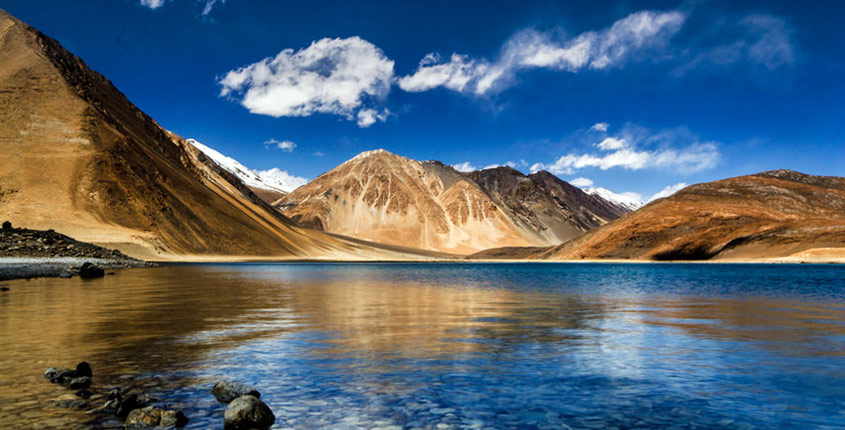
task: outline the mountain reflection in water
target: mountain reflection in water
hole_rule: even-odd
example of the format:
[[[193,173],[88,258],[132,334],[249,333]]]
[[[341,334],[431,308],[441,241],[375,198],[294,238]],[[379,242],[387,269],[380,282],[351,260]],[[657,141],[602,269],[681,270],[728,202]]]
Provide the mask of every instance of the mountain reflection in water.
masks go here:
[[[49,366],[72,366],[85,359],[94,367],[96,390],[128,385],[161,398],[161,403],[183,409],[191,419],[189,428],[220,428],[223,409],[207,391],[216,379],[229,378],[256,386],[278,417],[275,428],[624,428],[832,428],[845,422],[845,268],[838,266],[754,265],[474,264],[314,264],[189,265],[126,271],[94,281],[51,279],[9,282],[10,292],[0,294],[0,419],[1,428],[86,428],[114,425],[88,413],[51,407],[50,401],[68,392],[45,381],[40,374]]]

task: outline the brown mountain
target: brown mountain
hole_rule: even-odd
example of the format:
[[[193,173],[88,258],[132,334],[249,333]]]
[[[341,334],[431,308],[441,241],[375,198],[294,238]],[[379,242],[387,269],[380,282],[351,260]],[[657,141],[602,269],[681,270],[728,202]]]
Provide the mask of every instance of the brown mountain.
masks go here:
[[[497,251],[501,255],[554,259],[578,259],[609,258],[667,260],[753,259],[791,257],[804,258],[845,258],[845,178],[813,176],[787,170],[777,170],[690,186],[669,197],[655,201],[631,214],[557,247],[539,251],[510,249]],[[494,253],[485,254],[491,258]]]
[[[135,106],[107,80],[53,40],[0,10],[0,184],[0,219],[8,219],[15,225],[38,229],[53,229],[87,242],[116,247],[133,256],[159,258],[193,255],[356,258],[364,256],[383,257],[398,254],[298,227],[261,200],[241,182],[181,138],[165,130]]]
[[[383,150],[362,153],[279,200],[274,205],[292,219],[306,226],[373,241],[454,253],[468,253],[499,246],[545,246],[557,244],[618,217],[622,211],[600,198],[589,195],[546,172],[527,176],[511,168],[502,167],[465,174],[436,161],[418,161],[399,156]]]

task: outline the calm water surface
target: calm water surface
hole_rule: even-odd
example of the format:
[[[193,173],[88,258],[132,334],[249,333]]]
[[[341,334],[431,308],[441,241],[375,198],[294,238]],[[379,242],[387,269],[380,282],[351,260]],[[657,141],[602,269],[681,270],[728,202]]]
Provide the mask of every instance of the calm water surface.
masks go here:
[[[552,264],[229,264],[172,266],[157,269],[129,270],[95,281],[51,279],[8,282],[11,291],[0,294],[0,428],[99,428],[120,424],[89,413],[59,408],[51,401],[69,392],[42,379],[47,366],[71,366],[84,359],[93,365],[97,393],[112,386],[133,387],[161,398],[161,404],[181,408],[192,419],[188,428],[221,428],[224,408],[207,392],[217,379],[228,378],[254,385],[277,416],[276,428],[486,429],[688,429],[845,429],[845,267],[797,265]]]

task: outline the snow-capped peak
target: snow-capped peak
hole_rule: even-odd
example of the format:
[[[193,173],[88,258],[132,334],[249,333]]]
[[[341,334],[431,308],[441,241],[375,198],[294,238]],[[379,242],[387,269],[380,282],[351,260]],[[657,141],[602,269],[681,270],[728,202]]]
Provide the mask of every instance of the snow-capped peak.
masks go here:
[[[611,203],[629,210],[634,211],[638,209],[644,205],[642,195],[633,192],[615,193],[605,188],[597,187],[596,187],[582,189],[588,194],[598,196]]]
[[[279,192],[288,193],[308,182],[307,179],[293,176],[284,171],[277,168],[261,171],[250,169],[236,160],[221,153],[193,139],[187,139],[187,141],[202,152],[216,163],[223,169],[231,173],[237,177],[246,185],[250,187]]]

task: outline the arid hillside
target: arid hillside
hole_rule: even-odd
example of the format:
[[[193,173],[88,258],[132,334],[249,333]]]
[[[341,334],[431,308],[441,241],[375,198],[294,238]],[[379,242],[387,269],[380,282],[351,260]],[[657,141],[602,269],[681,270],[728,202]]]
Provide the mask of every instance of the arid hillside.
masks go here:
[[[845,178],[814,176],[787,170],[778,170],[690,186],[669,197],[655,201],[629,215],[557,247],[533,251],[513,249],[497,251],[499,255],[547,259],[631,259],[676,260],[802,258],[817,259],[845,257]],[[495,252],[489,251],[480,257],[494,258]]]
[[[143,258],[165,258],[192,256],[232,256],[334,258],[387,258],[401,254],[300,228],[257,197],[244,184],[183,139],[168,132],[130,102],[109,80],[89,68],[82,60],[62,48],[59,43],[0,10],[0,194],[0,218],[26,228],[53,229],[82,241],[118,248],[128,254]]]
[[[375,150],[360,154],[279,200],[274,205],[295,221],[305,226],[372,241],[451,253],[470,253],[493,247],[508,246],[545,246],[558,244],[591,229],[615,219],[625,212],[598,197],[589,195],[546,172],[526,176],[510,167],[501,167],[465,174],[437,161],[417,161],[382,150]]]

